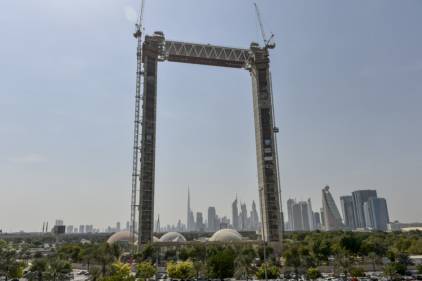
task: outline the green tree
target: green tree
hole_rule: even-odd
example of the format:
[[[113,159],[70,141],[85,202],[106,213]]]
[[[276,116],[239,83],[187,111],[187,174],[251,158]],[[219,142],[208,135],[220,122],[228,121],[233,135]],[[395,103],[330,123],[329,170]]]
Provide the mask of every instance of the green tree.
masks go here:
[[[43,278],[46,273],[48,266],[46,259],[42,258],[40,259],[35,259],[32,264],[30,268],[30,271],[29,280],[33,281],[31,280],[43,281]]]
[[[349,233],[344,235],[340,238],[340,239],[338,243],[341,249],[352,255],[357,255],[359,252],[361,248],[362,243],[361,239],[354,234],[353,233]]]
[[[193,268],[195,273],[196,279],[197,280],[199,279],[200,273],[201,275],[204,271],[205,267],[204,263],[200,260],[194,260],[193,263]]]
[[[395,266],[392,262],[384,267],[384,274],[390,281],[395,279],[397,276],[397,271]]]
[[[150,244],[147,244],[142,248],[141,252],[135,255],[135,260],[138,262],[149,261],[153,262],[154,261],[156,256],[155,255],[154,247]],[[174,253],[175,255],[175,252]]]
[[[3,241],[0,241],[0,276],[4,276],[6,281],[10,278],[20,278],[22,275],[23,268],[23,264],[17,261],[17,253],[13,247],[8,243]]]
[[[167,263],[167,272],[169,277],[172,278],[178,278],[176,277],[177,275],[177,263],[173,261],[171,261]]]
[[[364,269],[363,269],[359,267],[352,267],[350,270],[350,276],[353,277],[365,277],[365,274]]]
[[[234,274],[237,279],[244,279],[248,280],[250,276],[254,273],[254,268],[252,264],[256,255],[255,251],[251,248],[247,248],[240,250],[240,252],[236,257],[234,261],[235,266],[235,270]]]
[[[421,264],[416,267],[418,274],[422,274],[422,264]]]
[[[279,267],[278,267],[274,265],[262,264],[258,269],[255,274],[258,279],[265,279],[265,277],[267,277],[269,279],[275,279],[279,278],[280,272]],[[265,276],[265,272],[266,270],[266,274],[267,276]]]
[[[75,263],[80,261],[81,246],[77,244],[66,244],[59,248],[58,252],[57,252],[61,259],[68,259]]]
[[[112,249],[109,244],[105,243],[96,247],[94,251],[94,258],[95,260],[101,267],[102,276],[106,276],[108,271],[109,271],[110,267],[115,260],[115,257]]]
[[[110,276],[104,277],[100,280],[105,281],[135,281],[135,276],[131,276],[131,269],[130,265],[117,262],[112,264],[112,268]]]
[[[347,276],[351,269],[354,262],[354,257],[346,252],[338,252],[335,257],[334,264],[336,270],[340,272],[344,275],[342,279],[347,280]]]
[[[194,264],[190,261],[184,261],[176,263],[172,261],[167,264],[167,271],[170,278],[173,278],[185,280],[190,279],[195,277],[195,273],[193,265]]]
[[[7,278],[16,278],[18,279],[23,277],[24,264],[19,262],[13,262],[8,268],[8,270],[6,276],[6,281],[9,279]]]
[[[69,280],[71,279],[70,274],[72,272],[72,268],[70,263],[69,262],[56,257],[57,258],[52,258],[48,264],[47,271],[50,280],[53,281],[62,281]]]
[[[152,277],[156,274],[156,269],[154,265],[149,262],[142,262],[137,265],[137,272],[136,276],[142,280],[145,280]]]
[[[95,246],[91,245],[85,245],[81,250],[79,254],[80,260],[87,265],[87,270],[90,271],[90,267],[92,263],[95,259],[95,253],[96,249]]]
[[[313,267],[309,268],[308,269],[306,275],[308,279],[313,280],[314,280],[321,277],[322,276],[320,272],[317,268]]]
[[[310,239],[310,249],[311,253],[316,261],[317,265],[320,265],[322,261],[327,261],[329,256],[331,255],[331,249],[329,241],[325,239],[317,238],[313,238],[315,239]]]
[[[393,263],[394,266],[397,274],[401,275],[405,275],[407,270],[407,266],[404,264],[396,262],[397,263]]]
[[[299,278],[299,270],[301,269],[302,265],[302,259],[297,245],[292,245],[292,246],[285,250],[283,254],[285,261],[286,266],[291,267],[293,268],[297,281]]]
[[[234,273],[234,266],[235,254],[232,248],[226,248],[222,249],[218,249],[212,253],[207,260],[208,272],[209,277],[213,278],[217,278],[221,280],[233,277]]]
[[[418,237],[417,239],[413,240],[411,245],[408,250],[410,254],[418,255],[422,255],[422,237]]]
[[[368,254],[368,258],[372,266],[372,271],[376,271],[376,266],[380,264],[381,264],[381,257],[375,252],[371,252]]]
[[[102,274],[101,270],[102,269],[96,266],[93,266],[89,268],[90,281],[96,281],[100,280]]]

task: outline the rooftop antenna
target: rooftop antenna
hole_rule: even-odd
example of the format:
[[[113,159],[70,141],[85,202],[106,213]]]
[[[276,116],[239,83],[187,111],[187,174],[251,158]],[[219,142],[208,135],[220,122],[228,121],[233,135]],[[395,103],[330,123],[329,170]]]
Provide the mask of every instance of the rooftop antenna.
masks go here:
[[[136,250],[135,243],[136,229],[135,231],[136,223],[136,210],[140,211],[141,209],[139,205],[141,203],[141,199],[137,205],[137,192],[140,187],[140,173],[138,165],[140,159],[139,155],[140,147],[140,126],[142,122],[140,115],[141,105],[141,92],[143,71],[142,64],[142,43],[143,21],[144,10],[145,4],[145,0],[141,0],[141,7],[138,21],[135,25],[135,31],[133,35],[137,40],[137,60],[136,83],[135,108],[134,133],[133,158],[132,175],[131,201],[130,236],[133,254]],[[138,236],[140,235],[140,231],[138,229]],[[137,218],[141,218],[140,213]],[[141,237],[137,237],[139,242]],[[137,227],[141,227],[139,223]],[[140,243],[138,243],[138,247],[140,247]]]
[[[254,5],[258,22],[260,27],[261,35],[263,39],[264,44],[264,48],[269,49],[274,49],[276,45],[274,42],[272,42],[274,38],[274,34],[272,32],[268,40],[267,38],[262,20],[260,11],[258,6],[255,2]]]

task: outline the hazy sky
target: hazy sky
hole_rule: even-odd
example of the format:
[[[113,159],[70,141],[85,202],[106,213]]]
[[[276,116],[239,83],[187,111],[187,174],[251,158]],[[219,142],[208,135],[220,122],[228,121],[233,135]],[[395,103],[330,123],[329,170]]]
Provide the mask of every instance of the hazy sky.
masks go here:
[[[41,230],[42,221],[60,218],[67,224],[94,224],[101,227],[128,219],[129,213],[136,51],[136,42],[132,36],[134,12],[140,4],[134,0],[1,0],[0,5],[0,230]],[[271,52],[273,83],[276,106],[276,118],[279,128],[279,152],[283,197],[283,203],[290,197],[301,199],[312,198],[315,210],[321,206],[321,189],[328,183],[335,198],[360,188],[374,188],[387,199],[391,220],[422,221],[422,121],[422,1],[341,1],[259,0],[266,31],[276,34],[277,48]],[[191,187],[192,208],[205,212],[208,205],[216,206],[218,214],[230,215],[230,205],[236,194],[249,205],[258,195],[250,77],[247,71],[170,63],[159,65],[156,194],[156,213],[160,213],[162,224],[175,223],[179,217],[185,221],[187,184]],[[250,0],[147,0],[145,22],[147,33],[162,30],[168,39],[246,47],[253,41],[261,41],[252,4]]]

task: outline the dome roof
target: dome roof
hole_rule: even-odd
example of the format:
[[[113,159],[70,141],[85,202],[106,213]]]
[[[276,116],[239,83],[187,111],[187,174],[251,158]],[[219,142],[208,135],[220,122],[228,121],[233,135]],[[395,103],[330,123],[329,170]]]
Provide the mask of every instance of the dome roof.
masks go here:
[[[209,240],[209,241],[214,242],[229,242],[238,241],[242,240],[242,236],[236,230],[232,229],[221,229],[213,234]]]
[[[161,242],[184,242],[186,241],[185,237],[181,234],[177,232],[169,232],[165,234],[158,240]]]
[[[113,244],[113,243],[122,241],[125,242],[129,242],[131,238],[131,235],[129,231],[121,231],[115,233],[111,236],[108,238],[107,243],[109,244]],[[157,237],[153,236],[153,242],[158,242],[159,240]],[[135,236],[135,245],[137,245],[137,240]]]
[[[120,231],[115,233],[111,236],[109,238],[107,241],[108,244],[112,244],[116,242],[124,241],[129,242],[131,238],[131,235],[129,231]]]

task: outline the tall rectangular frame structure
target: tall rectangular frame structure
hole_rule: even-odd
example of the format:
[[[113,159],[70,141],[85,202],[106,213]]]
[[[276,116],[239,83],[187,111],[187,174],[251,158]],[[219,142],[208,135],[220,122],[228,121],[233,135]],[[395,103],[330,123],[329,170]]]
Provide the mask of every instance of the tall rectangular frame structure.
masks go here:
[[[165,40],[164,35],[160,32],[155,32],[153,36],[146,36],[143,47],[144,78],[142,124],[140,179],[138,226],[138,247],[153,242],[154,200],[156,125],[157,91],[157,68],[160,61],[166,61],[246,69],[250,71],[252,82],[253,105],[256,143],[258,178],[258,186],[262,225],[262,239],[274,247],[281,249],[283,233],[283,219],[280,190],[276,138],[277,129],[274,124],[274,117],[268,49],[262,48],[253,43],[249,49],[240,49]]]

